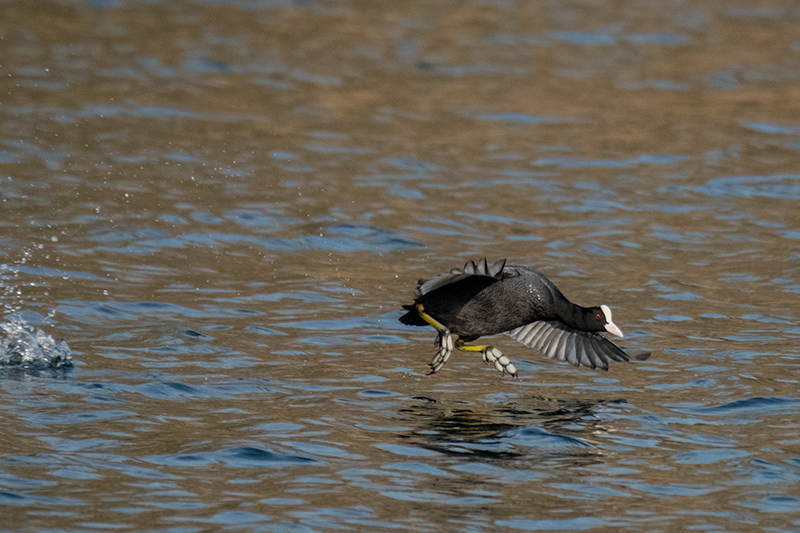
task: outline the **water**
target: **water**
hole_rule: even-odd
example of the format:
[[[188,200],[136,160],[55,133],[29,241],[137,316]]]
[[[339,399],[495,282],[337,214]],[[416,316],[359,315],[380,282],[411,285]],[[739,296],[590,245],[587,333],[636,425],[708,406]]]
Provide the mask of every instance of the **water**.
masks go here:
[[[0,3],[0,253],[4,337],[41,340],[28,365],[16,360],[0,367],[0,527],[7,530],[507,531],[611,528],[625,530],[795,530],[800,528],[800,396],[798,392],[800,136],[798,10],[793,2],[676,2],[623,5],[606,2],[69,2]],[[576,303],[610,305],[630,352],[652,351],[652,357],[599,372],[555,363],[501,335],[491,340],[517,365],[519,379],[502,378],[475,355],[457,353],[438,375],[425,376],[435,332],[399,325],[400,306],[410,301],[416,281],[485,256],[539,267]],[[45,359],[61,353],[73,364],[53,367]]]

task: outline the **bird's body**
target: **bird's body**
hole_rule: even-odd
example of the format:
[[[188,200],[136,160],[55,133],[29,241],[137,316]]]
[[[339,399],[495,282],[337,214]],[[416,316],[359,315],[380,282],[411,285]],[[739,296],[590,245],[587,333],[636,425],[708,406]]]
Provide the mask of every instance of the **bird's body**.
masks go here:
[[[423,304],[425,311],[449,328],[451,332],[468,341],[479,337],[501,333],[538,320],[558,320],[557,311],[566,300],[556,286],[539,272],[531,268],[509,265],[504,267],[501,278],[476,275],[447,284],[434,290],[418,296],[414,304]],[[422,319],[418,318],[414,325],[427,325]]]
[[[506,265],[504,260],[490,265],[485,259],[477,263],[469,262],[461,269],[456,269],[419,284],[414,303],[404,307],[408,312],[399,319],[407,325],[431,325],[437,329],[437,353],[431,365],[432,372],[438,371],[448,359],[453,347],[464,350],[482,352],[485,360],[504,373],[517,374],[514,365],[496,349],[489,346],[465,346],[463,342],[469,342],[483,336],[505,333],[522,343],[544,352],[548,357],[594,368],[608,369],[608,360],[625,361],[629,358],[624,352],[601,335],[600,331],[609,331],[621,337],[622,333],[612,321],[610,308],[604,306],[587,308],[576,305],[567,300],[556,286],[540,272],[530,267]],[[458,335],[455,345],[449,335]]]

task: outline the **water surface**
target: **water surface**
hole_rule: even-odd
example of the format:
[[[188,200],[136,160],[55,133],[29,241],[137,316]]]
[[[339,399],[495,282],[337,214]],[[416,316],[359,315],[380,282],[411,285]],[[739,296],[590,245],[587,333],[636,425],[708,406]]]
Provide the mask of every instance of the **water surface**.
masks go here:
[[[798,391],[800,260],[800,128],[798,10],[792,2],[675,2],[621,5],[610,2],[86,2],[0,3],[0,290],[6,326],[22,324],[68,345],[73,365],[0,365],[0,525],[8,530],[514,531],[523,530],[794,530],[800,528],[800,395]],[[485,256],[538,267],[576,303],[610,305],[629,351],[653,351],[651,358],[601,372],[555,363],[503,336],[491,340],[515,362],[520,378],[504,378],[470,354],[459,353],[435,376],[426,376],[434,330],[401,326],[399,306],[410,301],[416,281]]]

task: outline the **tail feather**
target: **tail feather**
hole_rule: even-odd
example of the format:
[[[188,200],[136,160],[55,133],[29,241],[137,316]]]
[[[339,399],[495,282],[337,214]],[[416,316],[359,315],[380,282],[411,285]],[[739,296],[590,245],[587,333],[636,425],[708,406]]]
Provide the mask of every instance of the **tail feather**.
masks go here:
[[[402,306],[407,312],[399,318],[399,321],[404,324],[412,326],[424,326],[428,324],[420,317],[414,304]]]

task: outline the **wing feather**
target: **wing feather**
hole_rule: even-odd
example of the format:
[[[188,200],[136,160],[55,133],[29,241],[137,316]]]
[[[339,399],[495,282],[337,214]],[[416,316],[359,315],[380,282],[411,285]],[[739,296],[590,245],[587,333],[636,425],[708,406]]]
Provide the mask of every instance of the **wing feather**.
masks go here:
[[[448,285],[458,282],[473,276],[484,276],[501,279],[506,260],[502,259],[494,263],[490,266],[485,258],[477,262],[469,261],[461,268],[454,268],[450,272],[438,275],[429,280],[425,281],[421,283],[418,290],[420,295],[424,295],[442,287]]]
[[[540,351],[548,358],[555,359],[568,362],[576,366],[586,366],[592,368],[607,369],[609,360],[622,362],[630,360],[628,355],[618,347],[599,333],[576,330],[569,327],[560,322],[550,321],[538,321],[504,332],[522,344]]]

